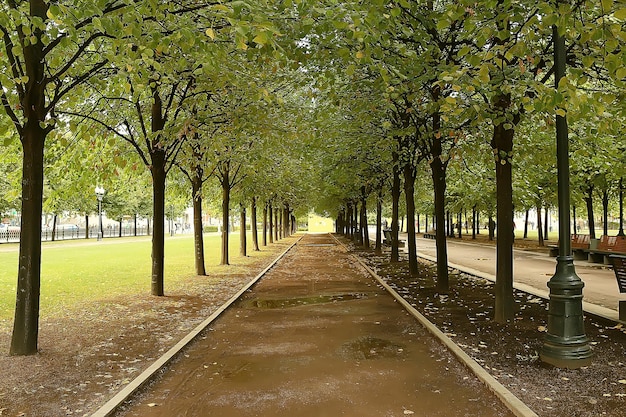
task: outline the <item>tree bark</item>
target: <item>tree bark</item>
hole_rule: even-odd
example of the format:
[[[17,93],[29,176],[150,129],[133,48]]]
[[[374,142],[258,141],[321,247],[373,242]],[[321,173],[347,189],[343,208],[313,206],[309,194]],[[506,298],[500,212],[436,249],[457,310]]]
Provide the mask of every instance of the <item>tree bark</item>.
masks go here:
[[[608,190],[606,189],[604,190],[603,191],[602,199],[603,215],[603,235],[608,236],[608,213],[609,197]]]
[[[472,208],[472,239],[475,240],[476,238],[477,221],[476,210],[476,206],[475,204]]]
[[[258,241],[257,218],[257,201],[256,197],[252,197],[251,212],[251,228],[253,248],[254,251],[260,251]]]
[[[400,187],[400,167],[398,166],[399,160],[399,156],[394,151],[393,156],[393,171],[392,194],[392,210],[391,233],[391,262],[399,262],[399,242],[398,237],[399,231],[399,227],[398,223],[399,219],[399,201],[401,192]]]
[[[268,201],[268,205],[267,203],[268,209],[269,227],[268,232],[269,230],[269,241],[270,243],[274,243],[274,238],[273,229],[274,225],[273,216],[273,209],[271,201]]]
[[[544,246],[545,244],[543,233],[542,219],[541,212],[541,205],[537,203],[537,220],[538,240],[538,245],[540,246]]]
[[[504,122],[495,126],[491,145],[495,155],[497,199],[497,237],[496,249],[497,255],[496,266],[495,303],[495,321],[501,324],[514,318],[513,280],[513,205],[512,180],[512,168],[511,164],[514,130],[506,127]],[[509,107],[510,97],[501,97],[498,105],[504,109]]]
[[[590,239],[596,239],[595,226],[594,216],[593,203],[593,194],[594,186],[590,184],[587,189],[587,195],[585,196],[585,200],[587,209],[587,213]]]
[[[155,296],[164,296],[164,247],[165,225],[165,184],[166,180],[165,163],[165,151],[157,149],[151,155],[151,160],[152,164],[150,168],[152,177],[153,193],[153,207],[154,219],[152,241],[152,263],[151,286],[151,294]]]
[[[410,164],[406,164],[403,170],[404,178],[404,189],[406,204],[407,226],[407,238],[409,271],[410,275],[414,277],[418,275],[418,268],[417,253],[415,229],[415,209],[414,190],[416,175],[415,168]]]
[[[89,217],[87,213],[85,216],[85,239],[88,239],[89,237]]]
[[[525,217],[524,228],[523,238],[526,239],[528,236],[528,232],[529,214],[529,210],[527,209],[525,213]]]
[[[361,189],[361,204],[360,227],[360,232],[362,243],[365,248],[370,248],[369,235],[367,220],[367,205],[366,203],[367,197],[365,193],[365,188],[364,185]]]
[[[551,235],[547,232],[551,231],[548,229],[550,222],[550,210],[546,205],[546,207],[543,213],[544,218],[543,223],[543,236],[544,240],[549,240],[549,237],[547,237]]]
[[[229,222],[230,200],[230,174],[228,166],[225,166],[220,180],[222,188],[222,221],[221,244],[221,265],[229,265]]]
[[[447,247],[445,221],[445,199],[446,185],[445,170],[440,158],[436,157],[430,164],[431,170],[431,176],[433,181],[434,197],[435,221],[436,227],[435,231],[437,258],[437,290],[444,293],[449,292],[449,281],[448,268]]]
[[[51,241],[56,241],[57,233],[57,223],[58,215],[56,214],[53,215],[53,219],[52,232]]]
[[[623,205],[624,207],[623,200],[624,195],[623,177],[620,177],[619,184],[619,227],[618,236],[625,236],[624,227],[624,212]]]
[[[247,254],[247,247],[246,224],[246,209],[244,204],[241,201],[239,205],[240,211],[240,255],[245,257]]]
[[[27,120],[21,140],[23,149],[21,222],[19,252],[19,261],[15,312],[10,351],[10,355],[31,355],[37,353],[38,347],[38,332],[40,297],[41,243],[41,223],[43,195],[44,145],[46,134],[40,127],[37,118]],[[28,100],[43,100],[43,94],[39,96],[29,97]],[[40,71],[43,73],[43,63]]]
[[[194,241],[194,251],[196,274],[202,276],[206,275],[204,256],[203,231],[202,216],[202,173],[198,172],[192,179],[193,215]]]
[[[275,241],[277,242],[279,239],[279,209],[277,208],[275,208],[274,213],[274,223],[275,221],[274,229],[274,233]]]
[[[266,203],[263,208],[263,215],[262,226],[263,230],[262,239],[262,244],[263,246],[267,246],[267,239],[268,219],[268,204]]]
[[[382,199],[383,197],[382,192],[382,188],[379,190],[376,202],[376,231],[375,254],[381,254],[382,252]]]

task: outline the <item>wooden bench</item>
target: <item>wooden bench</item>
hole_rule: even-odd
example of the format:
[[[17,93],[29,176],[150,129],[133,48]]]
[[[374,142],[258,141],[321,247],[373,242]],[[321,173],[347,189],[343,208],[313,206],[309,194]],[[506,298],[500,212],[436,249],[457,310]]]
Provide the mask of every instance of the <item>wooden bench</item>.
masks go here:
[[[383,229],[384,238],[382,243],[390,246],[393,239],[392,238],[392,234],[390,229]],[[406,241],[398,239],[398,247],[404,247]]]
[[[589,262],[609,264],[610,262],[608,257],[612,254],[617,254],[626,255],[626,237],[622,236],[609,236],[603,235],[598,243],[597,248],[590,248],[589,251],[588,258]]]
[[[427,239],[436,239],[436,232],[435,230],[431,230],[429,233],[427,230],[427,232],[423,234],[423,237]]]
[[[571,248],[573,256],[575,260],[587,260],[590,243],[590,236],[581,234],[579,235],[571,235]],[[558,245],[547,245],[550,250],[550,256],[554,257],[558,256],[559,249]]]
[[[609,255],[609,260],[613,267],[619,290],[621,294],[626,293],[626,256],[618,255]],[[622,321],[626,321],[626,300],[619,300],[619,319]]]

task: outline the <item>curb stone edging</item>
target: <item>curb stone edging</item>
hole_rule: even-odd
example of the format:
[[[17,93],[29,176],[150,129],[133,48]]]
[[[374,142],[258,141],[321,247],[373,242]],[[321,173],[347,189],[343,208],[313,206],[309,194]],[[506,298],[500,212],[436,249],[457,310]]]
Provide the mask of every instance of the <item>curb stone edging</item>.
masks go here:
[[[200,333],[214,321],[243,294],[258,281],[301,240],[304,235],[302,235],[288,247],[264,269],[255,277],[244,286],[240,290],[183,338],[158,359],[154,362],[139,375],[129,383],[107,402],[91,415],[91,417],[107,417],[112,415],[118,408],[147,383],[165,366],[171,362],[178,354],[181,350],[188,346]]]
[[[518,417],[538,417],[538,415],[491,375],[479,364],[466,353],[422,314],[412,306],[360,259],[355,254],[350,255],[382,286],[401,304],[403,308],[417,320],[421,325],[441,342],[462,363],[497,396],[510,411]],[[333,236],[340,246],[345,246],[334,236]]]

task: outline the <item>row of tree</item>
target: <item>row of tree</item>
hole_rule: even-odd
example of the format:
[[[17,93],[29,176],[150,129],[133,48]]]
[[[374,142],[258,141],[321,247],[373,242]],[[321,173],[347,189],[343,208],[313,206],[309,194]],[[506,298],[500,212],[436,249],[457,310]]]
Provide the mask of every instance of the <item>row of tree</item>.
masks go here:
[[[552,205],[555,200],[553,115],[567,116],[572,126],[573,183],[576,195],[593,197],[597,190],[607,190],[624,175],[624,140],[620,140],[624,117],[625,8],[611,0],[574,2],[493,0],[432,1],[376,0],[371,2],[322,0],[204,1],[100,0],[88,3],[74,1],[10,0],[0,5],[1,65],[6,69],[0,76],[0,101],[5,112],[0,122],[8,175],[0,181],[0,189],[7,189],[5,205],[19,198],[22,220],[16,309],[11,354],[33,354],[37,349],[42,210],[57,211],[71,204],[76,212],[93,212],[93,186],[102,183],[130,214],[148,212],[154,218],[151,289],[156,296],[164,294],[163,253],[165,206],[193,200],[198,274],[202,272],[201,208],[203,199],[220,203],[225,226],[233,197],[255,217],[260,206],[276,231],[276,212],[291,220],[291,208],[306,211],[309,207],[354,218],[366,216],[368,202],[380,208],[391,199],[392,231],[397,236],[401,193],[410,234],[421,201],[430,201],[437,225],[444,225],[446,209],[457,213],[463,206],[495,216],[498,228],[496,320],[511,319],[513,209]],[[554,87],[552,39],[554,29],[567,38],[569,75]],[[438,288],[448,290],[445,231],[437,227]],[[417,273],[416,247],[409,239],[411,273]],[[147,186],[152,204],[145,208]],[[206,189],[210,177],[218,187]]]

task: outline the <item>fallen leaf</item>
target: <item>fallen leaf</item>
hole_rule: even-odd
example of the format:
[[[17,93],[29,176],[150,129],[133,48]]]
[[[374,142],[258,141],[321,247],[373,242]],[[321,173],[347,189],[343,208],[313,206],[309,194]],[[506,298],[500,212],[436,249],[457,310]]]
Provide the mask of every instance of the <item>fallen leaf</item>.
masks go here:
[[[414,412],[410,410],[406,410],[406,408],[404,411],[404,415],[410,415],[414,414]]]
[[[155,403],[150,403],[146,405],[149,407],[154,407],[158,405]]]
[[[626,384],[626,379],[622,379],[622,380],[617,381],[621,384]]]

